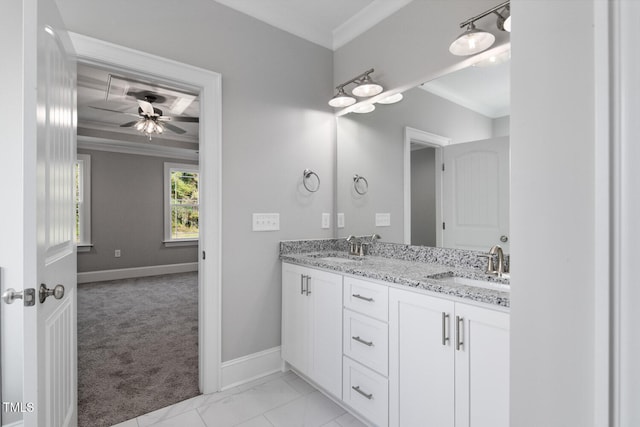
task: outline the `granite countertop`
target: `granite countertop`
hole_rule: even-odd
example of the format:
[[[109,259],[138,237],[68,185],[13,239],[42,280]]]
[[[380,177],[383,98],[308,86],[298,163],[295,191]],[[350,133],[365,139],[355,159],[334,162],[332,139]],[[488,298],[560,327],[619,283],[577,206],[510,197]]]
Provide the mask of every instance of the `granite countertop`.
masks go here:
[[[478,272],[478,270],[433,263],[413,261],[368,255],[363,258],[349,255],[345,252],[333,251],[316,251],[318,252],[286,253],[281,253],[280,257],[282,261],[373,279],[413,288],[504,307],[510,307],[510,292],[478,287],[442,280],[447,278],[458,277],[492,282],[498,285],[508,285],[510,281],[506,278],[499,278]]]

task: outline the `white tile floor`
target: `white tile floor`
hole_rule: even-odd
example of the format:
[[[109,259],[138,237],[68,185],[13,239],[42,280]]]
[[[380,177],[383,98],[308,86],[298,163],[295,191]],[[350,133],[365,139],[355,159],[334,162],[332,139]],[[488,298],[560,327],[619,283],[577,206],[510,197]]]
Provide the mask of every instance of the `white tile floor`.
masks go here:
[[[176,404],[119,424],[113,427],[240,427],[364,427],[365,425],[314,388],[294,373],[290,371],[286,373],[277,373],[225,391],[208,395],[201,395]]]

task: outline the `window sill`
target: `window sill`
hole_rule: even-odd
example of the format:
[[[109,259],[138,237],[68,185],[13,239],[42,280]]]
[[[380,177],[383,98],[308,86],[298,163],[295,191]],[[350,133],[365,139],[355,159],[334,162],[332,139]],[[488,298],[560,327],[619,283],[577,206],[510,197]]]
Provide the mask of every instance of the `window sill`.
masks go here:
[[[180,240],[163,240],[163,243],[165,247],[171,247],[192,246],[197,246],[199,242],[199,239],[182,239]]]
[[[78,253],[85,252],[90,252],[93,247],[93,244],[77,244],[77,251]]]

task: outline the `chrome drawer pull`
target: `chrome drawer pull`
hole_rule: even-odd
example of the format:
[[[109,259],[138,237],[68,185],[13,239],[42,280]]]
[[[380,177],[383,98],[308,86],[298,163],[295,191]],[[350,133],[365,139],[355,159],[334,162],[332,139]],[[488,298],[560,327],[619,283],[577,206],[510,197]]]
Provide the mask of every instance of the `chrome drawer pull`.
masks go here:
[[[353,297],[369,302],[373,302],[374,300],[373,298],[365,297],[358,294],[352,294]]]
[[[371,341],[366,341],[362,339],[358,336],[353,336],[352,339],[358,342],[368,346],[373,346],[373,342]]]
[[[442,346],[446,346],[449,340],[449,337],[447,333],[448,329],[448,324],[449,314],[442,312]]]
[[[462,317],[456,316],[456,351],[460,351],[464,344],[462,336],[463,332],[464,324],[464,320]]]
[[[368,394],[360,390],[360,386],[352,386],[353,391],[354,390],[366,398],[370,400],[373,398],[373,394]]]

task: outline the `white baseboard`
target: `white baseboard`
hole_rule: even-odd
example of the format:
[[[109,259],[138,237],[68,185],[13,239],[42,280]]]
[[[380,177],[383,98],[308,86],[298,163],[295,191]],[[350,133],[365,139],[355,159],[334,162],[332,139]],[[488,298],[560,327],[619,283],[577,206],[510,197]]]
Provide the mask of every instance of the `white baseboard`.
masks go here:
[[[225,390],[253,380],[282,370],[281,350],[280,346],[242,357],[221,363],[221,390]]]
[[[77,273],[77,283],[86,283],[133,278],[159,275],[198,271],[198,261],[191,263],[187,263],[142,267],[119,269],[106,270]]]

